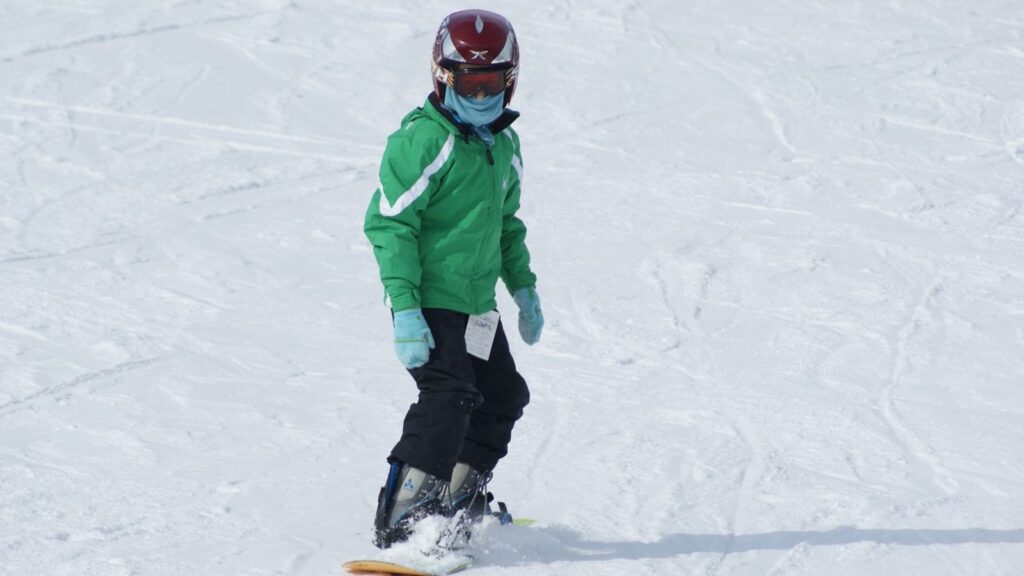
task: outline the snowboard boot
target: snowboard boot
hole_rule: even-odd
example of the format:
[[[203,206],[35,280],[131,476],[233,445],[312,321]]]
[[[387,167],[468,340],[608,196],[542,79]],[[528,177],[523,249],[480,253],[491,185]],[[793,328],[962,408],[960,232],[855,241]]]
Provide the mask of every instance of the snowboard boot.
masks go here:
[[[491,515],[490,502],[494,496],[487,491],[487,484],[491,476],[490,472],[482,473],[464,463],[457,463],[453,470],[449,491],[453,514],[464,510],[463,517],[473,522],[478,521],[486,515]]]
[[[400,462],[393,462],[385,485],[380,491],[375,521],[375,532],[373,542],[378,548],[388,548],[394,543],[406,540],[411,532],[411,526],[417,521],[429,515],[444,514],[448,485],[445,481],[423,471]]]
[[[499,511],[493,511],[491,505],[494,500],[494,495],[487,490],[488,484],[492,477],[492,472],[480,472],[465,463],[458,463],[453,470],[452,481],[449,486],[449,495],[453,515],[464,509],[464,516],[473,522],[478,522],[485,516],[492,516],[498,519],[501,524],[511,524],[513,519],[504,502],[497,502]]]

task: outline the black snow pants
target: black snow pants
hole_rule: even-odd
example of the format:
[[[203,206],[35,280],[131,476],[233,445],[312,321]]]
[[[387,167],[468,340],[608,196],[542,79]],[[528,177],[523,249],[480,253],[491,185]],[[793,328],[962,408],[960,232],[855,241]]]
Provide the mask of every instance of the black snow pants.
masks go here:
[[[468,354],[465,341],[468,315],[449,310],[427,308],[422,311],[436,343],[425,366],[409,370],[419,389],[418,401],[411,405],[404,421],[402,436],[391,452],[389,462],[401,461],[450,482],[453,467],[458,462],[463,462],[482,472],[492,470],[500,459],[506,455],[513,427],[530,400],[526,382],[516,369],[501,322],[488,361]]]

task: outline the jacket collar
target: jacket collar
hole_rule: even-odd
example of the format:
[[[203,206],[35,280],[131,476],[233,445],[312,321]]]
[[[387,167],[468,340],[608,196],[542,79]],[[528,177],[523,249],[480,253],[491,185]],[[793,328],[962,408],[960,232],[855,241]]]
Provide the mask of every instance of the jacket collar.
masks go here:
[[[472,126],[464,123],[458,122],[451,113],[439,100],[435,92],[431,92],[428,97],[428,101],[433,110],[457,130],[460,135],[467,139],[474,134],[474,130]],[[497,134],[508,127],[520,116],[519,112],[506,108],[499,117],[488,125],[489,132]]]

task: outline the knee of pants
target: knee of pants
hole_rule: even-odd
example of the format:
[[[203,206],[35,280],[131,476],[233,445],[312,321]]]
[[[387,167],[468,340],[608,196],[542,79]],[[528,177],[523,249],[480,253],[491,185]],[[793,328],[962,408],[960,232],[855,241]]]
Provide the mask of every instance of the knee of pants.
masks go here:
[[[524,379],[520,376],[519,381],[520,383],[517,396],[518,403],[520,411],[528,405],[530,401],[530,392],[528,387]]]
[[[523,415],[523,409],[530,403],[530,393],[527,385],[524,379],[517,374],[515,378],[509,380],[504,391],[500,399],[500,405],[491,405],[491,410],[497,413],[513,419],[517,419]]]

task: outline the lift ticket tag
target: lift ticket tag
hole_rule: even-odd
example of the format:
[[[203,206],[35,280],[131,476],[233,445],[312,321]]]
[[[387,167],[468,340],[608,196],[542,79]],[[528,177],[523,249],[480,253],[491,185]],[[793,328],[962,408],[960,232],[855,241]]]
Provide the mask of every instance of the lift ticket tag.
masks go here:
[[[492,346],[498,327],[500,315],[497,311],[491,311],[485,314],[476,316],[470,316],[465,335],[466,348],[468,353],[484,360],[489,360]]]

